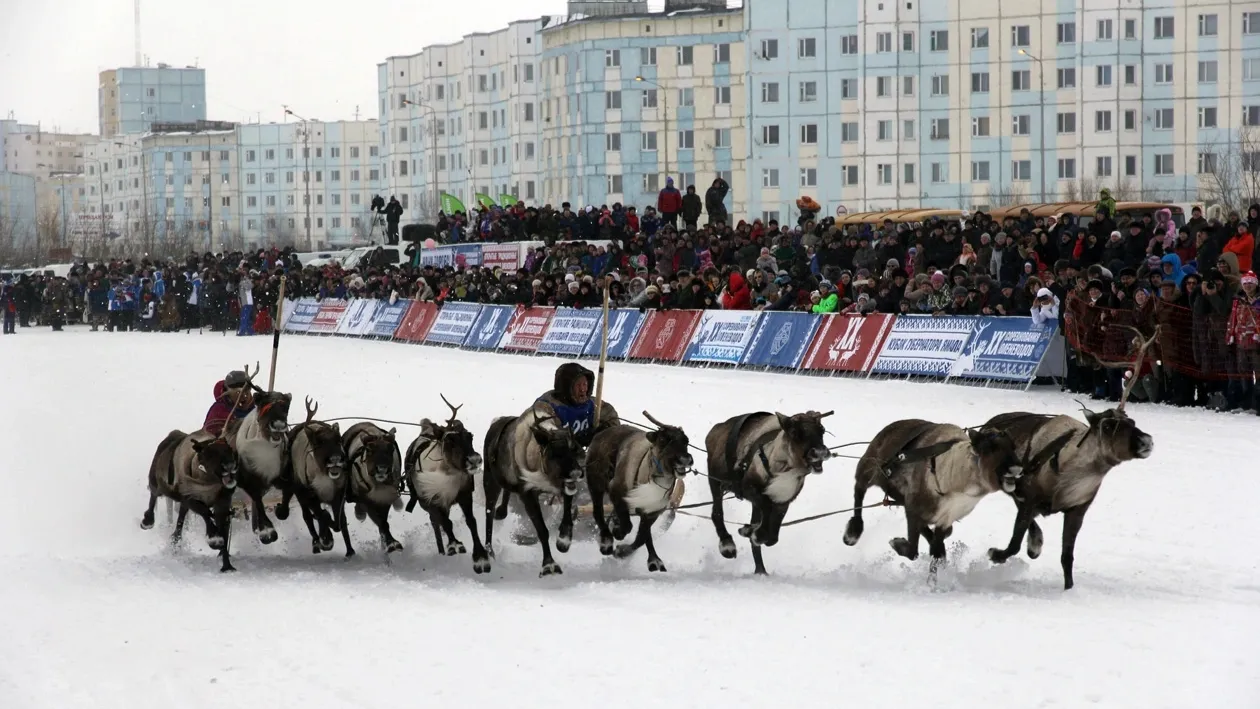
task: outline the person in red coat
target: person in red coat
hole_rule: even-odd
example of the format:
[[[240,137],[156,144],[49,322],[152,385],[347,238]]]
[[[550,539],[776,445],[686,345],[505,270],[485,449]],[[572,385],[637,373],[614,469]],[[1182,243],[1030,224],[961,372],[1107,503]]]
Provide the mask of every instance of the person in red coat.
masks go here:
[[[1238,261],[1239,272],[1245,273],[1252,270],[1252,261],[1255,244],[1255,238],[1248,230],[1248,224],[1241,221],[1237,226],[1237,232],[1225,245],[1223,251],[1236,254]]]
[[[228,373],[227,377],[215,384],[214,391],[215,401],[207,412],[202,429],[215,436],[221,435],[230,418],[238,420],[245,418],[255,407],[246,372],[237,370]]]
[[[682,209],[683,204],[681,192],[676,188],[672,177],[667,177],[665,186],[658,195],[658,210],[661,214],[662,222],[668,224],[676,230],[678,217]]]
[[[724,310],[747,310],[752,308],[751,292],[743,275],[734,270],[729,277],[727,285],[721,296],[721,304]]]

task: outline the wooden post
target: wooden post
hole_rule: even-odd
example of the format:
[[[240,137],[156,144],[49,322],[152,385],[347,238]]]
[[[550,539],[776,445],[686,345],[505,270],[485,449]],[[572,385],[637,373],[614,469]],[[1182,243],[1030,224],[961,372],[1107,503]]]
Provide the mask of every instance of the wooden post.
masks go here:
[[[608,342],[609,314],[609,296],[608,279],[606,278],[604,284],[603,302],[602,309],[603,316],[600,355],[596,388],[594,426],[598,429],[601,414],[603,389]]]
[[[269,393],[274,391],[274,385],[283,315],[283,306],[285,290],[286,277],[282,275],[280,281],[277,304],[277,316],[273,325],[273,348],[270,368],[268,389]]]

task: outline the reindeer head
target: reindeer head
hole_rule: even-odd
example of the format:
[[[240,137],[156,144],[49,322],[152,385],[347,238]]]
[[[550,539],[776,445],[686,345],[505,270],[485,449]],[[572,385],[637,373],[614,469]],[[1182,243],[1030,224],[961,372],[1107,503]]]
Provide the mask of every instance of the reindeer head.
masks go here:
[[[292,395],[259,390],[254,399],[257,406],[258,425],[267,435],[273,441],[281,439],[286,435],[288,428],[288,416]]]
[[[1024,475],[1027,462],[1019,457],[1013,439],[1005,432],[995,428],[983,427],[979,429],[967,429],[971,447],[977,457],[980,469],[992,475],[1005,492],[1013,494],[1019,481]]]
[[[585,451],[571,430],[564,428],[546,428],[536,425],[530,428],[536,442],[540,446],[543,472],[550,479],[562,485],[565,495],[572,496],[577,493],[577,482],[585,478]]]
[[[392,428],[388,431],[381,433],[368,433],[363,435],[360,440],[361,446],[356,452],[353,460],[361,460],[363,468],[370,473],[376,483],[383,484],[390,482],[395,476],[394,462],[397,448],[395,439],[396,429]]]
[[[339,479],[344,472],[345,466],[345,450],[342,442],[339,424],[328,425],[314,420],[319,405],[307,396],[305,403],[307,414],[303,429],[306,435],[309,454],[330,479]]]
[[[807,469],[812,473],[817,474],[822,472],[823,462],[830,458],[830,451],[824,443],[825,428],[821,422],[822,418],[832,415],[834,411],[823,413],[810,411],[790,416],[779,413],[775,414],[778,420],[793,468]]]
[[[471,475],[480,470],[482,465],[482,457],[476,450],[473,436],[457,418],[458,411],[462,406],[454,406],[441,395],[442,399],[451,410],[451,418],[446,421],[445,425],[440,426],[426,419],[421,422],[422,435],[432,440],[441,447],[442,458],[450,468],[463,471]]]
[[[692,468],[694,460],[689,451],[689,439],[680,427],[662,424],[644,410],[643,415],[659,429],[655,431],[651,431],[646,434],[647,439],[652,446],[658,469],[663,473],[671,474],[676,478],[683,478]]]
[[[195,456],[194,463],[198,472],[218,477],[225,488],[234,489],[237,484],[237,462],[234,450],[223,438],[216,438],[209,441],[194,441],[192,445]]]
[[[1119,461],[1148,458],[1153,451],[1153,437],[1139,430],[1125,409],[1130,394],[1140,377],[1143,364],[1147,351],[1157,340],[1162,326],[1157,326],[1151,337],[1145,337],[1137,328],[1125,326],[1136,334],[1133,343],[1137,351],[1128,379],[1123,389],[1120,401],[1116,408],[1098,414],[1081,405],[1092,433],[1098,434],[1103,447]],[[1125,363],[1124,368],[1131,366]]]

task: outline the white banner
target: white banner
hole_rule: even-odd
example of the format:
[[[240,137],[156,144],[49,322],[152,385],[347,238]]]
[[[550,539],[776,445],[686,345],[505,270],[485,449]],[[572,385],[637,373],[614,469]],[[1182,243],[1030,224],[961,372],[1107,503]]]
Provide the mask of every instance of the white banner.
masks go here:
[[[358,299],[350,302],[335,331],[337,335],[363,336],[371,325],[371,320],[377,301],[370,299]]]
[[[954,317],[908,316],[897,316],[893,327],[871,371],[878,374],[894,374],[948,376],[961,355],[975,328],[979,317]]]
[[[684,361],[714,362],[728,364],[739,364],[755,333],[761,313],[757,311],[725,310],[705,310],[702,315],[700,323],[683,356]]]

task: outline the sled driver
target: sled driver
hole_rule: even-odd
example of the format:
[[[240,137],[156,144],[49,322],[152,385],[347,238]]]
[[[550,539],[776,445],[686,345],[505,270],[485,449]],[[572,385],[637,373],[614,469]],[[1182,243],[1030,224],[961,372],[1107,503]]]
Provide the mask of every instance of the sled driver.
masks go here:
[[[215,401],[207,412],[203,426],[203,430],[216,436],[221,435],[225,426],[228,422],[229,416],[238,421],[245,418],[254,408],[253,396],[248,377],[244,371],[235,370],[230,372],[214,386]]]
[[[596,432],[620,424],[616,409],[606,401],[602,402],[598,429],[595,424],[594,372],[575,362],[559,365],[554,376],[553,389],[545,393],[536,400],[531,410],[539,426],[544,428],[566,427],[573,432],[583,447],[589,446]]]

